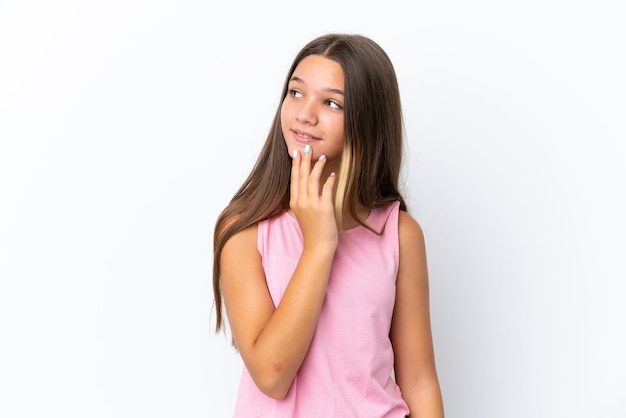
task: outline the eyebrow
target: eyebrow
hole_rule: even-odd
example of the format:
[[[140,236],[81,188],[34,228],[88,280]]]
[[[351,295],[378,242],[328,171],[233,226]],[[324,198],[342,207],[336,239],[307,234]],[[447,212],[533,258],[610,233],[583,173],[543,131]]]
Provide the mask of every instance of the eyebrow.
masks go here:
[[[327,88],[323,90],[344,96],[344,91],[339,89],[333,88]],[[305,81],[300,78],[296,76],[292,76],[289,81],[291,82],[293,81],[298,82],[304,84],[306,84]]]

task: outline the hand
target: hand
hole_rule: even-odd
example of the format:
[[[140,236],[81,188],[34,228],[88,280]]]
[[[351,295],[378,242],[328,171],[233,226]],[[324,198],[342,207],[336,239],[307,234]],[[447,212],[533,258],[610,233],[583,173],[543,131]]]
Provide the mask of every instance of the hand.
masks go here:
[[[294,152],[292,164],[290,192],[290,207],[298,222],[303,234],[305,248],[317,248],[318,244],[322,248],[335,249],[338,241],[338,235],[334,210],[333,193],[336,177],[333,172],[325,181],[320,191],[321,177],[326,161],[325,155],[321,155],[311,170],[312,160],[312,154],[309,147],[304,148],[309,151],[302,153]]]

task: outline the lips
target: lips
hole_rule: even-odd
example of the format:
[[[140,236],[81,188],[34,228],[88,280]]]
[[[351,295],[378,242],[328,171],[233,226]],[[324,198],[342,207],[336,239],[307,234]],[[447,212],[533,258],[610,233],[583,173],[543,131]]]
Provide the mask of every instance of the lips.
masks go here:
[[[322,139],[321,138],[316,137],[306,132],[292,129],[293,138],[298,142],[305,144]]]

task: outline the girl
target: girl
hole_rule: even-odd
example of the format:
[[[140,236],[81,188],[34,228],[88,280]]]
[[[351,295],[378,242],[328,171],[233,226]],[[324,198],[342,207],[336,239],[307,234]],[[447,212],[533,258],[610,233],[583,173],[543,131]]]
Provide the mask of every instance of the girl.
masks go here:
[[[234,342],[245,364],[235,409],[234,417],[309,418],[353,417],[360,418],[443,417],[443,407],[435,365],[429,315],[427,270],[423,234],[418,224],[408,213],[398,185],[402,151],[403,131],[400,98],[394,69],[386,53],[374,41],[359,35],[330,34],[313,40],[299,52],[290,68],[270,133],[252,172],[217,220],[214,243],[214,288],[218,330],[223,326],[222,297]]]

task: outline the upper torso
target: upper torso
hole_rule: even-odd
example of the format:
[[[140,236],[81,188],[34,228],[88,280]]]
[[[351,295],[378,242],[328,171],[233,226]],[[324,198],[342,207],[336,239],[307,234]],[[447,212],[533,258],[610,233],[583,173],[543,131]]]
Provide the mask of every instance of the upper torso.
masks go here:
[[[275,400],[263,394],[256,386],[244,367],[234,417],[289,418],[351,417],[366,418],[399,418],[408,414],[408,408],[402,398],[398,387],[391,376],[393,365],[393,352],[389,336],[394,304],[399,257],[398,238],[398,201],[386,207],[372,210],[367,220],[368,224],[383,234],[378,235],[361,226],[344,231],[340,236],[331,271],[326,295],[310,347],[286,397],[281,400]],[[286,212],[276,217],[259,223],[257,244],[262,260],[269,292],[275,305],[280,303],[303,249],[302,235],[296,219]]]

